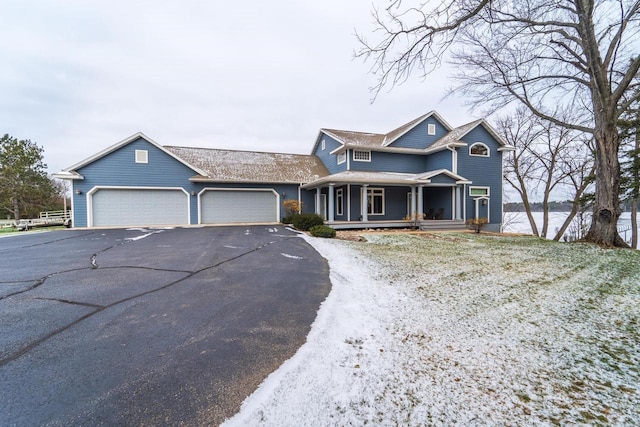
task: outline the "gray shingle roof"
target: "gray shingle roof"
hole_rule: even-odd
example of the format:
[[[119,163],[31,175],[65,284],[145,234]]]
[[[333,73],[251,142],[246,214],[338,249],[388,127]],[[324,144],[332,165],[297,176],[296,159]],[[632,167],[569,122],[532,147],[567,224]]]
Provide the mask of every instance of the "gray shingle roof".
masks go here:
[[[202,180],[222,182],[239,182],[298,183],[307,183],[318,179],[330,173],[318,157],[311,155],[305,155],[274,153],[214,149],[170,146],[162,146],[168,151],[193,166],[207,173],[207,176],[197,178]]]

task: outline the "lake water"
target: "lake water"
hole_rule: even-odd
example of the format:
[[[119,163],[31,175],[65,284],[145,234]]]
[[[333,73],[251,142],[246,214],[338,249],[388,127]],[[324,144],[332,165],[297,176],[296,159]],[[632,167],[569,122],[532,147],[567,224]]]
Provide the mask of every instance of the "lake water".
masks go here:
[[[505,212],[504,229],[505,232],[525,233],[532,233],[526,214],[523,212]],[[549,225],[547,237],[552,239],[558,230],[570,212],[549,212]],[[618,222],[618,229],[622,238],[629,242],[631,239],[631,216],[630,212],[623,212]],[[542,229],[543,217],[543,212],[533,212],[534,218],[539,229]]]

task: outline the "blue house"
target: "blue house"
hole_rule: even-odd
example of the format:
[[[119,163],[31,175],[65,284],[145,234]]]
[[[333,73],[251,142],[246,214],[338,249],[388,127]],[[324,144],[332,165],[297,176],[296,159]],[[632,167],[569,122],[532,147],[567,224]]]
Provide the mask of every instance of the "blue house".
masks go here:
[[[453,129],[437,112],[430,112],[386,134],[321,129],[310,155],[286,154],[169,146],[162,146],[139,132],[53,176],[71,181],[73,226],[78,227],[166,226],[208,224],[276,223],[284,216],[283,201],[290,199],[301,200],[304,212],[318,212],[333,228],[394,227],[407,226],[407,220],[427,228],[452,228],[463,225],[466,219],[483,217],[489,220],[488,229],[499,230],[502,218],[502,160],[503,152],[514,149],[502,140],[485,120],[478,120]]]

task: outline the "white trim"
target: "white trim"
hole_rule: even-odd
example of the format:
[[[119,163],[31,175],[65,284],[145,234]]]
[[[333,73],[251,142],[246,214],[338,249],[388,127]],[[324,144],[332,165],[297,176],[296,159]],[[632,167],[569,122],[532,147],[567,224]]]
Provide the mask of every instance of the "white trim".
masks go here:
[[[347,184],[347,221],[351,221],[351,202],[350,204],[351,196],[351,184]]]
[[[343,216],[344,214],[344,195],[343,188],[340,188],[336,189],[336,196],[335,194],[336,201],[335,206],[336,204],[336,216]]]
[[[70,195],[70,199],[71,219],[71,228],[75,228],[76,227],[74,215],[74,193],[75,195],[74,188],[74,183],[71,179],[70,184],[71,184]],[[65,196],[66,198],[66,193]]]
[[[371,162],[371,150],[359,150],[353,149],[352,155],[353,159],[353,161],[360,162]],[[357,158],[356,154],[366,154],[365,158]]]
[[[469,186],[469,193],[468,193],[470,197],[490,197],[490,187],[488,186]],[[472,190],[476,190],[474,189],[486,189],[486,194],[472,194]]]
[[[434,117],[442,124],[445,129],[449,132],[454,129],[438,112],[434,110],[419,118],[413,120],[417,120],[416,123],[394,138],[386,142],[386,137],[389,133],[393,132],[393,130],[385,135],[385,141],[383,142],[383,146],[387,146],[391,144],[396,141],[430,117]],[[407,125],[405,124],[395,129],[398,129]]]
[[[190,198],[190,193],[181,187],[155,187],[133,186],[95,186],[86,193],[87,217],[87,227],[93,227],[93,204],[92,197],[97,191],[105,189],[106,190],[167,190],[182,191],[187,197],[187,220],[185,224],[190,225],[191,211],[190,207],[191,203]]]
[[[321,149],[323,152],[326,148],[326,140],[323,138],[321,142]]]
[[[349,149],[348,149],[344,152],[346,153],[347,169],[348,171],[351,170],[350,164],[350,160]]]
[[[141,138],[161,151],[180,162],[200,175],[207,176],[206,172],[192,165],[175,155],[153,140],[142,133],[139,132],[103,150],[68,168],[64,169],[64,172],[71,172],[87,165],[111,153],[124,146],[125,146],[139,138]]]
[[[476,157],[486,157],[486,158],[490,157],[490,148],[485,144],[481,142],[476,142],[469,146],[469,156]],[[481,146],[485,148],[487,154],[472,154],[471,150],[472,151],[475,146]]]
[[[427,134],[431,136],[437,135],[436,134],[436,125],[431,123],[429,124],[427,124]]]
[[[134,159],[136,164],[148,164],[148,150],[142,150],[136,149],[135,152]]]
[[[272,188],[233,188],[205,187],[197,194],[198,224],[202,224],[202,214],[201,197],[205,192],[210,191],[231,191],[235,192],[242,191],[249,191],[254,192],[258,191],[263,192],[270,192],[276,195],[276,217],[277,219],[273,222],[279,222],[281,217],[280,206],[281,205],[280,198],[280,194]]]
[[[346,152],[342,152],[337,154],[337,164],[339,165],[343,164],[347,161],[347,157],[348,157]]]
[[[491,224],[490,215],[490,198],[488,197],[482,196],[484,197],[478,197],[474,199],[475,205],[475,219],[479,219],[479,203],[482,199],[487,201],[486,207],[487,205],[487,222]]]
[[[361,211],[367,210],[367,216],[381,216],[385,215],[386,211],[386,196],[384,187],[366,187],[362,186],[361,189],[361,196],[363,188],[366,188],[367,192],[366,197],[367,201],[367,205],[361,207]],[[374,192],[381,193],[382,199],[382,213],[368,213],[368,200],[370,195],[373,197],[375,194],[369,194]],[[372,202],[372,211],[374,206]],[[362,201],[362,196],[361,199]]]

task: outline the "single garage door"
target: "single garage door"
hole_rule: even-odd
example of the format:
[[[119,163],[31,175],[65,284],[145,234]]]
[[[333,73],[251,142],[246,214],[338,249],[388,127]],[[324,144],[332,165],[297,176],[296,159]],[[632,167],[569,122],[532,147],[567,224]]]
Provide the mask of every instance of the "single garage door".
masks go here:
[[[135,226],[188,224],[188,209],[189,197],[185,192],[175,189],[99,189],[92,196],[92,202],[93,226]]]
[[[200,204],[201,214],[201,223],[206,224],[244,223],[279,222],[278,213],[278,199],[276,193],[271,190],[245,190],[241,191],[235,190],[207,190],[201,196]]]

